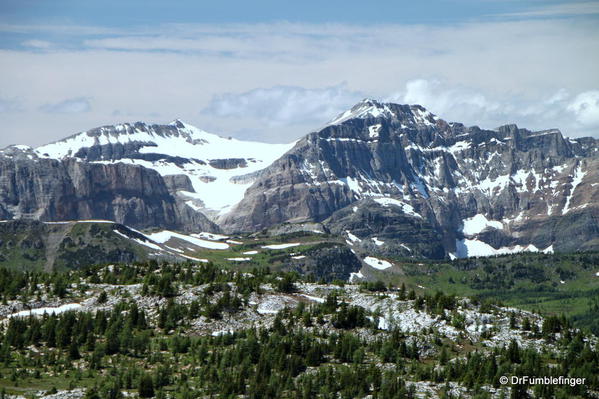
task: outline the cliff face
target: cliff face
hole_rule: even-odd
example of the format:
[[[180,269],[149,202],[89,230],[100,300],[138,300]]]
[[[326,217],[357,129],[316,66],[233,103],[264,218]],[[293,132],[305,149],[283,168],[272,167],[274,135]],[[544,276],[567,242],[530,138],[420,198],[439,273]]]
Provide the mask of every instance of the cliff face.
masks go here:
[[[493,131],[446,122],[418,106],[383,104],[368,100],[357,105],[320,131],[310,134],[298,142],[295,147],[265,170],[233,211],[220,220],[226,231],[253,230],[288,221],[323,221],[334,231],[341,233],[347,230],[362,233],[361,242],[384,253],[423,254],[439,256],[438,242],[445,248],[441,253],[466,256],[492,252],[503,253],[515,250],[569,250],[597,247],[599,196],[599,155],[597,141],[589,138],[577,140],[565,139],[558,130],[532,132],[509,124]],[[377,246],[373,238],[386,237],[388,243]],[[389,212],[402,214],[403,218],[395,219]],[[411,226],[404,234],[398,234],[406,226]]]
[[[189,214],[170,193],[164,179],[155,171],[139,166],[120,163],[110,164],[87,163],[71,158],[60,160],[39,157],[31,150],[13,149],[5,150],[0,156],[0,212],[4,219],[22,218],[46,221],[56,221],[90,219],[110,220],[140,228],[160,226],[185,229],[214,229],[214,225],[201,215]]]

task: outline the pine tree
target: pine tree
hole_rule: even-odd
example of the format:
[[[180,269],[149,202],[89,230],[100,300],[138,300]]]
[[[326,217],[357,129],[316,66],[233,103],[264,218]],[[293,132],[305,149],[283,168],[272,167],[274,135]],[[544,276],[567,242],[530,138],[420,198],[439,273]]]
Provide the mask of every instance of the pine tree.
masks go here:
[[[143,374],[140,378],[140,380],[138,390],[139,396],[142,398],[150,398],[154,396],[154,385],[151,376],[147,374]]]
[[[78,347],[75,341],[72,341],[69,347],[69,359],[72,360],[77,360],[81,357],[79,352]]]

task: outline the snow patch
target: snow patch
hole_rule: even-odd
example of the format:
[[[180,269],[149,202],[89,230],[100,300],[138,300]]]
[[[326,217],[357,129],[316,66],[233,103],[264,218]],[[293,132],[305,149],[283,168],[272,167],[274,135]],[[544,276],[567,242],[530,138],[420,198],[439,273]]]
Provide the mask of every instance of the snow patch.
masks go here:
[[[349,240],[351,240],[351,242],[361,242],[362,240],[356,236],[352,234],[348,229],[346,232],[348,236]]]
[[[456,240],[456,254],[458,258],[474,257],[481,256],[479,257],[493,256],[526,252],[539,252],[538,248],[532,244],[525,246],[518,245],[511,247],[504,247],[497,249],[494,248],[490,245],[482,241],[475,239],[464,239],[462,240]],[[551,251],[554,249],[550,246],[543,251]]]
[[[198,258],[190,256],[183,254],[178,255],[180,256],[187,259],[203,263],[208,263],[209,261],[208,259]]]
[[[357,279],[363,279],[364,277],[364,276],[360,271],[358,272],[354,272],[350,273],[349,281],[350,283],[355,281]],[[599,273],[598,274],[599,276]]]
[[[392,205],[400,207],[404,213],[415,217],[422,218],[422,216],[416,212],[412,206],[402,201],[396,199],[385,197],[374,198],[374,201],[384,206],[390,206]]]
[[[8,315],[9,318],[16,317],[20,317],[37,316],[42,315],[45,313],[50,315],[53,314],[59,314],[68,311],[81,309],[83,305],[76,303],[66,304],[56,307],[46,307],[21,311]]]
[[[229,237],[224,235],[212,233],[205,232],[202,232],[197,234],[192,234],[190,235],[201,239],[216,241],[225,240],[229,238]]]
[[[368,257],[364,258],[363,261],[370,266],[376,269],[380,270],[384,270],[389,268],[393,266],[393,264],[387,261],[372,257]]]
[[[162,244],[167,242],[173,238],[179,239],[187,242],[199,247],[211,249],[216,249],[221,250],[229,248],[229,245],[225,243],[209,241],[191,236],[178,233],[166,230],[159,232],[148,235],[151,240]]]
[[[377,124],[368,127],[369,133],[369,137],[372,138],[377,138],[379,137],[379,133],[381,129],[382,125],[381,124]]]
[[[263,246],[260,248],[267,249],[275,249],[273,250],[280,249],[284,249],[292,247],[298,246],[301,244],[299,243],[286,243],[284,244],[276,244]]]
[[[378,238],[376,237],[372,237],[372,240],[377,246],[381,246],[385,243],[382,241],[378,240]]]
[[[307,298],[315,302],[321,303],[325,303],[326,300],[323,298],[313,296],[306,294],[301,294],[302,296]]]
[[[163,248],[151,242],[136,238],[130,237],[117,230],[113,230],[113,232],[122,237],[133,241],[139,244],[155,250],[162,251],[163,251]]]
[[[488,220],[483,214],[478,214],[470,218],[463,220],[463,226],[461,231],[466,235],[470,235],[469,236],[477,234],[481,232],[488,227],[496,229],[503,229],[503,225],[501,222]]]
[[[570,202],[577,187],[582,181],[586,173],[582,171],[582,167],[583,166],[579,165],[576,170],[571,183],[571,188],[562,212],[562,214],[567,214],[570,209]]]
[[[552,254],[554,253],[553,244],[543,250],[542,251],[543,253],[548,254]]]

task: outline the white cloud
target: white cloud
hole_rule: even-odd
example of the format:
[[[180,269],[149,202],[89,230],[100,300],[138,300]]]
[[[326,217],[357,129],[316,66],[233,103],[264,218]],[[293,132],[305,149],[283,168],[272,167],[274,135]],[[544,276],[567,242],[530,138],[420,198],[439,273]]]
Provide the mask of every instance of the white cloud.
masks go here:
[[[53,43],[46,41],[42,40],[32,39],[33,40],[28,40],[21,43],[23,46],[28,47],[40,49],[49,49],[53,47]]]
[[[497,16],[510,17],[556,17],[575,16],[592,15],[599,14],[599,2],[593,1],[585,1],[581,2],[575,2],[549,5],[538,7],[530,10],[514,13],[501,14]]]
[[[536,130],[551,128],[560,128],[566,136],[577,137],[583,135],[596,135],[595,127],[599,127],[599,91],[595,90],[581,92],[575,96],[562,88],[552,94],[534,99],[526,98],[521,96],[497,95],[491,101],[488,95],[474,89],[452,86],[437,80],[416,79],[407,82],[403,91],[395,93],[385,100],[389,101],[423,105],[432,112],[449,121],[463,122],[467,125],[478,125],[484,128],[494,128],[504,124],[516,123],[521,127]]]
[[[407,82],[405,92],[396,94],[391,96],[390,100],[397,102],[412,104],[419,104],[442,115],[450,114],[459,121],[474,115],[482,116],[486,114],[490,114],[497,113],[500,107],[498,103],[488,100],[484,95],[479,92],[469,89],[457,87],[446,87],[438,80],[415,79]]]
[[[278,126],[311,123],[318,124],[330,119],[364,97],[362,93],[349,90],[345,83],[340,85],[317,89],[308,89],[296,86],[277,86],[269,88],[259,88],[238,94],[230,93],[214,96],[206,108],[201,112],[227,118],[252,118],[272,126]]]
[[[338,111],[363,97],[384,98],[400,91],[397,101],[419,102],[446,119],[489,127],[512,122],[535,129],[558,127],[567,135],[598,135],[597,131],[584,124],[585,112],[578,115],[567,107],[578,94],[599,89],[599,25],[587,20],[554,19],[534,20],[429,26],[379,25],[364,26],[327,24],[317,25],[279,23],[251,25],[165,25],[154,27],[115,30],[81,27],[0,27],[32,33],[37,38],[66,37],[63,48],[53,41],[54,46],[43,51],[0,49],[0,85],[4,98],[19,98],[25,112],[3,112],[4,129],[17,132],[24,144],[36,145],[100,125],[139,120],[162,123],[178,118],[219,134],[278,142],[289,142],[330,120]],[[81,113],[47,113],[58,99],[80,99],[79,106],[56,107]],[[0,136],[0,147],[15,140]]]
[[[56,103],[45,104],[40,106],[40,110],[44,112],[50,113],[69,114],[75,114],[79,113],[88,112],[91,110],[91,104],[89,98],[80,97],[74,98],[66,99],[60,102]]]
[[[568,106],[567,109],[576,115],[576,119],[581,125],[591,127],[599,127],[599,90],[593,90],[581,93],[576,96]]]

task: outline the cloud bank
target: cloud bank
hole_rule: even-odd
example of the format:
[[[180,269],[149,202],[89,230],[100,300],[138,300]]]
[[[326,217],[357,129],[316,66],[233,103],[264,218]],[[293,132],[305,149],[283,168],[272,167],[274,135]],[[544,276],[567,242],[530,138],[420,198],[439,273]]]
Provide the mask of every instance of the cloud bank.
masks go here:
[[[41,105],[40,108],[41,111],[49,113],[68,114],[73,114],[87,112],[91,111],[92,107],[89,98],[80,97],[76,98],[66,99],[57,103],[47,104]]]
[[[491,100],[484,94],[473,89],[462,87],[452,87],[437,80],[416,79],[408,82],[404,90],[393,94],[384,100],[393,102],[421,104],[444,119],[461,122],[471,125],[475,124],[487,128],[492,128],[509,123],[516,123],[523,127],[540,130],[550,128],[561,128],[567,135],[575,137],[583,135],[599,135],[599,91],[593,90],[580,92],[575,95],[570,93],[566,89],[561,89],[549,96],[537,99],[531,99],[515,96],[498,96]]]
[[[559,127],[567,136],[599,135],[597,127],[597,93],[599,89],[599,25],[594,20],[546,19],[537,18],[438,25],[371,25],[282,23],[210,25],[165,25],[116,29],[91,27],[27,26],[0,26],[0,31],[27,36],[20,47],[0,47],[0,85],[3,99],[19,98],[20,111],[0,99],[4,129],[17,133],[24,144],[38,145],[101,125],[140,120],[155,123],[165,123],[177,118],[222,135],[275,142],[289,142],[317,128],[364,97],[369,97],[406,103],[419,103],[445,119],[492,128],[502,124],[514,122],[532,129]],[[0,147],[15,141],[14,137],[0,136]]]
[[[358,101],[365,96],[361,92],[349,90],[345,83],[340,85],[318,89],[310,89],[294,86],[277,86],[269,88],[259,88],[238,94],[228,93],[214,96],[206,108],[201,112],[227,118],[251,118],[271,126],[297,125],[305,123],[320,124],[346,109],[348,105]]]

